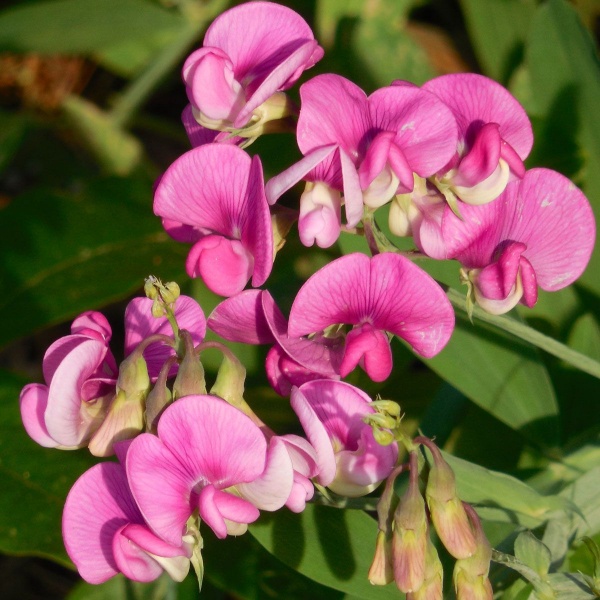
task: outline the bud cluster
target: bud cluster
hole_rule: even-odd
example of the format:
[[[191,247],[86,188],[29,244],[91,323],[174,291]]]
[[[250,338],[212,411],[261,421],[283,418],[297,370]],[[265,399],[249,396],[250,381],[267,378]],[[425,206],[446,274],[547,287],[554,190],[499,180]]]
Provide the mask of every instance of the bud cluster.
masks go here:
[[[491,600],[493,594],[488,574],[491,557],[491,548],[481,527],[479,519],[472,507],[461,501],[457,493],[454,473],[437,446],[427,438],[419,436],[411,443],[408,463],[392,471],[377,507],[379,528],[374,559],[369,574],[369,580],[375,585],[385,585],[394,580],[399,590],[407,594],[407,600],[443,600],[443,567],[430,535],[432,526],[446,551],[456,560],[453,578],[458,600]],[[394,492],[394,486],[397,476],[408,469],[408,488],[399,499]],[[426,447],[431,452],[432,460],[428,468],[420,468],[420,446]]]

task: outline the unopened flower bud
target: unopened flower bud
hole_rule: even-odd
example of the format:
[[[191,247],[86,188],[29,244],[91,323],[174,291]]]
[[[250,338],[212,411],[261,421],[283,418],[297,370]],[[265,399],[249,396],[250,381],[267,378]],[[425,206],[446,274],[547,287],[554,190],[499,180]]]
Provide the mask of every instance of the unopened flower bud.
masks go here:
[[[456,560],[453,576],[457,600],[493,600],[493,590],[488,576],[492,554],[492,548],[484,533],[478,516],[470,506],[465,505],[473,528],[476,545],[474,553],[468,558]]]
[[[425,576],[425,560],[427,548],[428,532],[428,524],[424,500],[419,489],[418,480],[418,466],[416,453],[412,452],[410,456],[410,479],[408,489],[401,499],[394,516],[392,545],[394,577],[396,584],[400,590],[406,593],[418,590],[423,584]]]
[[[378,399],[371,403],[372,408],[380,412],[385,413],[391,416],[395,417],[399,417],[401,413],[401,409],[398,403],[390,400]]]
[[[146,425],[146,431],[156,433],[157,429],[158,420],[163,411],[172,400],[172,393],[166,385],[166,378],[171,362],[170,360],[166,370],[162,369],[159,377],[146,399],[145,419]]]
[[[233,353],[228,352],[223,354],[223,359],[221,364],[214,384],[211,390],[211,394],[217,395],[225,400],[232,405],[239,408],[246,403],[243,397],[246,372],[245,368]]]
[[[476,546],[475,539],[461,500],[457,497],[455,478],[454,473],[435,444],[429,441],[427,445],[433,456],[433,460],[428,479],[426,491],[426,496],[432,520],[439,537],[450,554],[458,559],[467,558],[475,552]]]
[[[189,332],[181,329],[180,334],[185,350],[184,356],[179,366],[178,372],[173,385],[173,397],[175,400],[185,396],[197,394],[206,394],[206,386],[204,368],[199,358],[194,351],[193,342]]]
[[[150,389],[150,381],[146,363],[141,353],[134,352],[125,359],[120,367],[115,396],[110,406],[103,422],[90,441],[89,450],[93,455],[101,457],[109,456],[114,453],[113,447],[116,442],[133,438],[144,429],[144,417],[145,401]]]
[[[180,289],[179,285],[175,282],[169,282],[164,285],[161,291],[161,295],[165,303],[170,304],[174,303],[180,295]]]
[[[425,575],[423,584],[417,591],[409,592],[406,596],[406,600],[443,600],[443,568],[436,549],[428,537],[427,544],[427,549],[425,563]]]
[[[373,561],[368,573],[368,579],[372,585],[386,585],[392,582],[394,578],[392,559],[392,548],[391,539],[389,539],[385,532],[379,530],[376,542],[376,547]]]
[[[156,299],[158,295],[157,285],[160,281],[155,277],[151,275],[145,280],[144,288],[144,292],[147,297],[152,300]]]
[[[373,431],[373,435],[378,444],[383,446],[387,446],[394,443],[395,439],[393,434],[390,430],[374,428]]]
[[[285,245],[286,239],[292,226],[297,220],[297,212],[281,205],[276,204],[271,207],[271,218],[273,233],[274,252],[277,253]]]

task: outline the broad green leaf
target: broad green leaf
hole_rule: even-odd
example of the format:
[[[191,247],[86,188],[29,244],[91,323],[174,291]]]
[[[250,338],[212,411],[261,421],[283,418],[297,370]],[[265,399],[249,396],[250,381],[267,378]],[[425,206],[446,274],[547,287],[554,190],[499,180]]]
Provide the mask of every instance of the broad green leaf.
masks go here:
[[[377,522],[362,511],[348,510],[309,505],[302,514],[294,514],[284,510],[271,515],[263,515],[260,521],[250,527],[250,532],[266,549],[283,562],[304,575],[324,585],[365,600],[396,599],[404,597],[395,586],[374,587],[368,582],[367,575],[373,556],[377,531]]]
[[[569,342],[569,346],[578,351],[590,357],[600,361],[600,327],[595,317],[591,313],[588,313],[578,318],[573,327],[570,333]]]
[[[535,537],[531,531],[524,531],[519,534],[514,543],[514,549],[516,558],[523,562],[530,567],[539,575],[543,577],[548,573],[551,562],[551,554],[549,549],[539,539]]]
[[[206,569],[204,577],[217,587],[245,600],[261,600],[265,598],[280,598],[288,600],[302,600],[309,598],[316,600],[342,600],[346,595],[318,584],[283,563],[275,556],[264,549],[252,535],[246,534],[235,538],[231,536],[223,540],[218,539],[209,531],[203,530],[204,548],[202,552]],[[200,596],[203,598],[204,589]],[[235,571],[235,577],[231,576]]]
[[[47,557],[70,565],[62,543],[61,528],[62,510],[67,493],[74,482],[80,475],[97,461],[85,450],[69,452],[43,448],[34,443],[27,435],[21,422],[19,407],[19,394],[23,385],[28,382],[2,371],[0,378],[0,474],[2,480],[2,491],[0,495],[0,551],[12,554],[33,554]]]
[[[503,512],[515,522],[530,527],[531,520],[527,518],[527,523],[520,521],[520,516],[532,518],[538,525],[545,521],[549,514],[554,511],[572,511],[572,506],[564,497],[548,495],[544,496],[525,483],[509,475],[499,472],[490,470],[448,454],[444,452],[444,457],[455,472],[458,494],[462,500],[477,505],[478,509],[488,507]]]
[[[512,428],[519,431],[527,437],[545,446],[552,446],[558,444],[558,409],[554,391],[547,372],[540,359],[536,349],[480,322],[471,323],[463,316],[457,314],[457,323],[450,342],[439,355],[424,362],[443,378],[478,405]]]
[[[122,298],[142,286],[145,277],[152,273],[167,281],[183,278],[185,247],[170,240],[151,211],[152,193],[150,182],[143,178],[129,179],[112,178],[90,182],[81,189],[63,194],[40,189],[17,198],[0,213],[0,277],[5,291],[0,302],[0,309],[5,316],[0,334],[0,346],[52,323],[60,322],[81,312]]]
[[[193,571],[183,582],[179,583],[172,580],[168,575],[164,574],[153,582],[144,584],[128,580],[120,574],[112,578],[103,584],[95,585],[82,582],[75,587],[65,600],[199,600],[198,583]],[[205,578],[200,595],[201,600],[229,600],[231,597],[216,587]]]
[[[553,573],[548,576],[547,582],[551,587],[555,595],[556,600],[592,600],[597,599],[597,595],[592,592],[581,574],[577,573]]]
[[[158,3],[147,0],[54,0],[29,3],[3,10],[0,14],[0,50],[15,52],[33,52],[46,54],[63,53],[91,54],[111,49],[127,40],[139,44],[138,51],[145,50],[148,56],[169,39],[173,39],[185,22],[179,15],[161,8]]]
[[[536,0],[459,0],[465,20],[477,57],[483,68],[485,74],[501,82],[506,83],[512,72],[522,60],[524,43],[536,5]]]
[[[593,536],[600,532],[600,466],[596,466],[575,480],[560,492],[560,496],[567,499],[578,507],[582,514],[581,516],[574,514],[572,518],[572,528],[578,538],[584,535]]]
[[[419,85],[434,75],[425,51],[407,32],[406,26],[409,9],[415,4],[414,0],[400,0],[392,2],[384,0],[373,0],[367,3],[360,0],[318,0],[316,17],[318,37],[329,50],[325,58],[325,68],[350,78],[367,91],[371,91],[378,87],[388,85],[395,79],[407,79]]]
[[[550,0],[538,7],[533,19],[526,51],[526,59],[532,90],[536,100],[537,116],[543,120],[534,148],[534,164],[552,167],[569,175],[575,175],[595,210],[596,220],[600,215],[600,171],[597,167],[600,162],[600,121],[597,117],[600,100],[600,66],[593,41],[581,23],[574,8],[564,0]],[[580,282],[588,286],[597,293],[600,289],[600,248],[596,246],[592,259]],[[572,171],[582,165],[581,172]],[[573,157],[577,159],[579,164],[573,164]]]

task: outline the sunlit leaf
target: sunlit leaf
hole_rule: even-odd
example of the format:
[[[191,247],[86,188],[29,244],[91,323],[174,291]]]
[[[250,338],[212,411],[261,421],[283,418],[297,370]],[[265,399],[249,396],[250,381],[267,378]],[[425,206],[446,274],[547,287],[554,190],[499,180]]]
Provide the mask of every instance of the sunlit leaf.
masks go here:
[[[480,322],[471,323],[463,316],[457,314],[457,324],[451,339],[445,349],[436,357],[425,361],[433,370],[481,407],[515,430],[543,445],[552,446],[558,442],[558,408],[553,388],[546,370],[540,359],[536,349]]]
[[[280,560],[306,576],[324,585],[349,594],[357,598],[372,600],[402,597],[395,586],[375,587],[368,582],[367,575],[373,556],[378,523],[364,512],[309,505],[302,514],[294,514],[284,510],[271,515],[263,515],[258,523],[251,526],[250,531],[263,546]]]
[[[581,22],[574,8],[564,0],[550,0],[538,7],[533,19],[526,54],[526,59],[533,93],[535,97],[539,117],[543,119],[543,127],[534,147],[534,157],[537,164],[550,167],[576,177],[594,208],[597,220],[600,215],[600,171],[597,167],[600,162],[600,121],[597,117],[600,104],[600,66],[593,41]],[[580,281],[596,292],[600,291],[600,250],[597,245],[591,261]],[[578,158],[582,168],[581,172],[572,172],[574,155]]]
[[[481,64],[485,74],[501,82],[506,83],[511,73],[522,59],[524,43],[536,5],[535,0],[460,0],[465,20],[477,57]]]

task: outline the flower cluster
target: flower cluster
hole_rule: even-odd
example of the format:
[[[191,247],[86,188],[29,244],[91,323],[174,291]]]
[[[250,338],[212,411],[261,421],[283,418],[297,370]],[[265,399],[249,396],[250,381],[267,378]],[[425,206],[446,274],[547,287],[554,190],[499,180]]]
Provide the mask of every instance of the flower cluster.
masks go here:
[[[591,254],[596,230],[591,209],[584,195],[562,175],[546,169],[524,169],[533,141],[530,123],[519,103],[501,85],[476,74],[438,76],[421,87],[400,80],[369,95],[340,75],[322,73],[300,86],[300,109],[284,93],[324,55],[306,22],[292,10],[269,2],[248,2],[221,14],[207,30],[203,46],[188,57],[182,71],[190,104],[181,116],[193,147],[170,166],[155,186],[154,209],[171,238],[192,245],[185,265],[189,277],[200,277],[211,290],[225,298],[207,319],[195,301],[179,294],[179,286],[148,279],[145,298],[134,299],[125,310],[125,356],[119,367],[109,347],[111,327],[101,313],[87,312],[75,319],[70,334],[50,346],[43,363],[45,384],[29,384],[20,395],[25,430],[40,445],[65,449],[88,447],[95,456],[117,455],[119,462],[100,463],[82,475],[70,492],[64,509],[63,532],[67,551],[85,579],[97,584],[120,572],[137,581],[151,581],[165,571],[176,580],[184,579],[191,563],[201,579],[202,522],[219,538],[244,533],[264,509],[302,511],[319,486],[348,497],[366,495],[388,479],[379,506],[379,538],[369,579],[379,584],[393,581],[411,598],[442,598],[442,567],[429,535],[432,528],[456,563],[454,575],[458,598],[492,598],[487,572],[491,551],[474,510],[458,499],[452,471],[435,445],[424,437],[409,442],[400,430],[400,408],[392,401],[372,401],[363,391],[341,380],[359,366],[375,382],[385,381],[393,371],[391,339],[399,337],[423,358],[437,356],[453,334],[454,312],[442,287],[410,259],[416,255],[457,260],[471,300],[493,314],[506,312],[520,302],[533,307],[540,287],[551,292],[572,283],[583,271]],[[330,248],[342,231],[365,235],[373,255],[351,254],[332,261],[303,283],[286,318],[268,290],[255,289],[266,283],[294,219],[303,245]],[[204,340],[207,327],[229,341],[270,345],[265,370],[274,391],[289,398],[305,436],[273,432],[244,400],[245,368],[224,344]],[[265,183],[260,159],[243,149],[263,133],[294,130],[302,159]],[[412,236],[418,251],[405,255],[379,230],[373,214],[387,204],[391,235]],[[224,359],[214,384],[208,391],[200,355],[208,347],[220,349]],[[277,200],[301,180],[306,183],[293,218],[283,216]],[[401,471],[410,471],[407,489],[398,500],[393,484]],[[397,467],[400,441],[410,453],[408,463]],[[422,447],[429,449],[431,466],[424,470]]]

